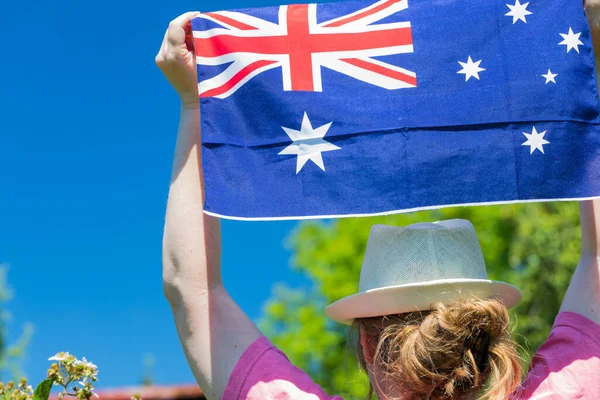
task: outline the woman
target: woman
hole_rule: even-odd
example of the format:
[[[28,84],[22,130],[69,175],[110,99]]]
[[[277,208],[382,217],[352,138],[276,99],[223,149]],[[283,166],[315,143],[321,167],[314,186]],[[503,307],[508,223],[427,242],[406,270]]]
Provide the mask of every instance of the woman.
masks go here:
[[[467,221],[448,221],[437,224],[421,224],[404,228],[376,227],[372,231],[361,277],[361,293],[332,304],[327,311],[329,316],[343,323],[353,322],[359,330],[358,356],[370,378],[372,389],[381,399],[473,399],[481,389],[489,399],[528,399],[600,398],[600,200],[581,202],[582,255],[549,338],[534,357],[528,376],[518,389],[520,370],[516,351],[507,329],[508,321],[507,308],[520,300],[518,290],[510,285],[487,280],[478,244],[472,227]],[[181,97],[181,116],[168,203],[164,239],[163,275],[165,294],[171,305],[181,341],[190,365],[208,399],[341,399],[328,396],[301,371],[291,365],[283,353],[274,348],[230,297],[222,283],[220,269],[221,244],[219,219],[202,214],[204,192],[201,166],[200,119],[195,64],[188,21],[199,13],[186,13],[170,23],[156,62]],[[401,268],[383,267],[378,257],[396,262],[403,253],[394,248],[408,243],[426,247],[430,258],[425,264],[415,262],[414,273],[423,275],[416,279],[407,275],[380,277],[381,271],[404,271],[411,261],[406,259]],[[450,268],[436,254],[446,245],[459,257],[469,252],[472,268]],[[418,294],[425,292],[427,300],[418,300]],[[411,288],[415,281],[420,282],[416,292]],[[392,286],[392,296],[386,297],[387,289]]]

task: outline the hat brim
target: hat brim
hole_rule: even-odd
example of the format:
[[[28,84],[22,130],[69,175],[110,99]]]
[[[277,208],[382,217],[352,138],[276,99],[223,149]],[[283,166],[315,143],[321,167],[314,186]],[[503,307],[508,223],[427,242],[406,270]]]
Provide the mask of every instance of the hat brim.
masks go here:
[[[500,301],[508,308],[518,304],[521,299],[521,292],[514,286],[504,282],[480,279],[446,279],[444,280],[414,283],[380,288],[370,290],[345,297],[329,305],[325,310],[325,314],[330,318],[343,324],[351,324],[354,319],[429,310],[431,305],[438,301],[448,303],[460,298],[465,299],[475,298],[488,299],[494,298]]]

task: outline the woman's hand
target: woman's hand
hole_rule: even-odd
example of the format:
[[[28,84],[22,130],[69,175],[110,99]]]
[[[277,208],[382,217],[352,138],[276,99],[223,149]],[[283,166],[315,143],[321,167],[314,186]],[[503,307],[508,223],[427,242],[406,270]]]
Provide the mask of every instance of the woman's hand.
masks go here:
[[[180,96],[183,106],[191,108],[197,108],[199,104],[199,99],[196,64],[193,46],[193,39],[190,22],[192,18],[196,17],[201,12],[189,12],[179,16],[170,23],[165,35],[160,49],[155,59],[157,65]]]

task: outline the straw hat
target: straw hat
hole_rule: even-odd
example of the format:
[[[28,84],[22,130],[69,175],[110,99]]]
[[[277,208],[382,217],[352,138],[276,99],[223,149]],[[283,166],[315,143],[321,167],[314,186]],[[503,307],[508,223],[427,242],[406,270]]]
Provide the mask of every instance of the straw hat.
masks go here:
[[[380,225],[374,225],[371,230],[361,272],[358,293],[343,298],[329,305],[325,310],[326,315],[333,320],[349,325],[354,318],[389,315],[429,309],[431,304],[437,301],[450,302],[459,298],[496,298],[509,308],[515,305],[521,300],[521,292],[514,286],[504,282],[488,280],[484,259],[474,227],[469,221],[456,219],[432,223],[419,223],[403,227]]]

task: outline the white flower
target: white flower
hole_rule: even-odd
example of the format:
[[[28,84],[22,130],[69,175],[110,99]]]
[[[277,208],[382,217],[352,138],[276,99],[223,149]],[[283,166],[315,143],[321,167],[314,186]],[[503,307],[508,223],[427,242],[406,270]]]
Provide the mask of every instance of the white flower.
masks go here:
[[[98,397],[100,397],[94,391],[93,392],[94,388],[91,383],[87,382],[86,378],[85,377],[83,381],[78,381],[78,385],[79,384],[89,391],[93,396]]]
[[[84,377],[84,379],[85,380],[76,382],[81,385],[85,389],[81,389],[87,391],[96,397],[100,397],[94,392],[94,388],[92,384],[92,383],[86,381]]]
[[[87,381],[87,378],[83,377],[85,378],[81,381],[76,382],[85,388],[91,391],[94,389],[93,385],[92,383]]]
[[[57,361],[61,362],[72,356],[67,352],[60,352],[55,355],[49,358],[49,361]]]
[[[79,360],[78,359],[75,363],[75,365],[84,365],[84,366],[93,370],[97,369],[97,366],[94,364],[90,362],[89,363],[85,357],[83,357],[81,361]]]

